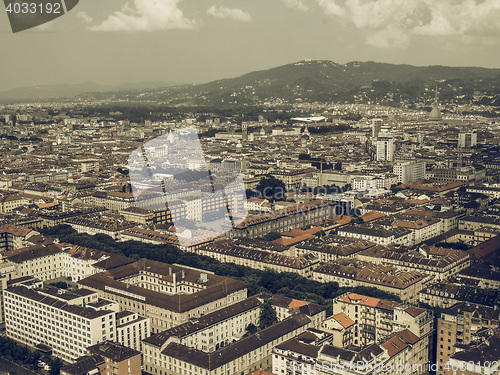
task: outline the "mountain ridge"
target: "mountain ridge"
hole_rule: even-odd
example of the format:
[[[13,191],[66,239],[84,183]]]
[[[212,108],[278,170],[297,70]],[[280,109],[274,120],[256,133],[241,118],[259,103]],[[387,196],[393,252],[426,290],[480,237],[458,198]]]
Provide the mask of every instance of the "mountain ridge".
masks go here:
[[[169,85],[156,82],[159,86],[138,88],[126,87],[86,91],[67,96],[82,100],[112,100],[147,102],[186,106],[193,105],[288,105],[300,102],[346,103],[353,102],[389,105],[406,105],[410,103],[428,103],[434,99],[434,86],[438,86],[440,98],[449,102],[471,103],[478,100],[481,104],[500,105],[500,69],[476,67],[452,67],[439,65],[419,66],[404,64],[353,61],[342,65],[329,60],[305,60],[264,70],[253,71],[235,78],[226,78],[200,84],[185,84]],[[72,87],[66,87],[70,92]]]

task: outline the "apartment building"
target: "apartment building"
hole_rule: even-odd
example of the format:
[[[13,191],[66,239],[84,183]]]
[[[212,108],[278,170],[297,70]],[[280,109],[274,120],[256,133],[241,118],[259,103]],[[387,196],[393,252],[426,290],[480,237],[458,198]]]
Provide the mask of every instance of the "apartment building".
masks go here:
[[[142,375],[142,364],[141,353],[140,351],[108,340],[104,342],[93,345],[87,348],[88,355],[93,357],[98,356],[102,358],[104,362],[99,375],[120,375],[124,374],[133,375]]]
[[[435,218],[420,218],[405,214],[396,214],[394,215],[388,216],[378,219],[376,223],[387,228],[395,227],[408,229],[413,233],[412,240],[412,244],[418,244],[442,233],[442,226],[441,221]]]
[[[497,329],[500,325],[500,310],[497,306],[492,307],[465,302],[459,302],[443,311],[437,321],[436,361],[441,374],[445,372],[445,366],[453,355],[464,350],[464,346],[472,343],[476,333],[483,329]],[[482,358],[479,356],[474,360],[476,364]]]
[[[29,238],[40,235],[40,233],[29,228],[8,224],[1,226],[0,229],[0,251],[3,252],[12,250],[28,246],[29,242]]]
[[[450,356],[450,360],[443,367],[445,375],[451,375],[458,371],[456,369],[467,375],[498,374],[500,367],[500,356],[498,349],[500,346],[500,330],[488,330],[484,329],[476,333],[476,341],[461,347],[461,351],[458,351]]]
[[[139,207],[131,206],[124,210],[119,211],[119,214],[124,217],[125,220],[128,221],[145,225],[156,224],[161,224],[172,223],[172,219],[169,210],[148,210]]]
[[[419,292],[419,301],[427,304],[431,306],[436,306],[442,308],[446,308],[451,306],[456,303],[463,302],[467,302],[488,305],[492,305],[500,303],[500,292],[496,289],[488,289],[467,285],[462,285],[460,280],[445,281],[432,284],[429,284]]]
[[[140,352],[142,349],[142,340],[149,336],[151,331],[150,324],[150,319],[140,316],[138,313],[125,310],[116,313],[116,341],[122,344],[126,347],[136,350]]]
[[[322,322],[320,329],[331,334],[332,336],[330,343],[334,346],[343,348],[348,346],[352,344],[354,335],[355,322],[344,313],[342,312],[331,316],[327,319]]]
[[[43,281],[50,280],[64,275],[63,268],[64,260],[64,254],[58,246],[54,244],[50,244],[46,246],[38,245],[9,251],[3,254],[8,262],[15,265],[16,269],[16,277],[33,276]]]
[[[77,282],[83,287],[95,291],[103,298],[119,302],[121,309],[129,310],[151,319],[151,328],[154,333],[182,324],[188,320],[231,305],[242,300],[247,297],[247,289],[245,284],[235,280],[215,275],[210,272],[177,265],[173,265],[142,259],[137,262],[114,268],[106,272],[93,275]]]
[[[272,351],[275,346],[303,332],[311,326],[311,321],[305,314],[296,314],[258,332],[243,338],[234,337],[235,341],[213,352],[208,352],[170,341],[162,351],[150,345],[143,353],[146,372],[163,375],[177,375],[182,373],[188,375],[223,375],[246,374],[253,370],[270,368],[272,364]]]
[[[10,287],[4,291],[4,303],[6,332],[7,336],[19,342],[35,347],[40,344],[46,345],[52,349],[54,355],[66,361],[71,362],[84,355],[87,347],[109,339],[114,340],[116,328],[115,314],[116,304],[101,304],[97,294],[83,288],[74,292],[61,291],[56,288],[43,288],[40,284],[34,283],[30,285],[17,285]]]
[[[425,347],[429,348],[431,335],[433,330],[433,316],[431,311],[413,306],[409,304],[390,301],[360,295],[353,293],[347,293],[338,297],[333,300],[333,315],[343,313],[355,322],[353,340],[351,345],[358,346],[363,346],[373,342],[379,342],[385,337],[395,332],[408,329],[420,338],[425,340]],[[423,359],[423,363],[427,363],[428,357],[428,353]]]
[[[376,264],[380,264],[386,266],[392,266],[403,271],[409,272],[414,271],[431,275],[437,280],[444,280],[470,266],[471,262],[471,258],[468,253],[458,250],[422,245],[413,250],[402,252],[390,247],[373,247],[358,253],[356,257],[360,260]]]
[[[459,230],[468,230],[473,231],[478,230],[485,227],[488,227],[496,229],[500,229],[500,219],[494,216],[466,216],[461,218],[459,224]]]
[[[75,217],[64,221],[64,223],[69,225],[79,233],[86,233],[92,235],[100,233],[105,234],[115,239],[120,240],[121,232],[127,229],[134,227],[135,223],[117,219],[110,217],[95,216],[91,217]]]
[[[296,257],[257,249],[247,246],[241,243],[237,244],[233,239],[226,239],[207,244],[196,249],[196,253],[214,258],[224,263],[233,263],[253,268],[263,270],[269,269],[278,272],[291,272],[296,273],[304,277],[311,278],[313,269],[319,262],[317,258],[311,254],[306,254]]]
[[[297,337],[276,346],[273,351],[273,374],[301,375],[326,375],[335,374],[358,375],[406,373],[419,374],[426,374],[428,369],[428,362],[422,362],[422,348],[428,348],[424,339],[420,338],[407,329],[388,335],[378,343],[372,343],[358,347],[348,346],[344,347],[335,345],[325,340],[323,332],[308,330]]]
[[[71,277],[72,281],[78,281],[100,271],[93,267],[93,265],[99,262],[116,256],[116,255],[93,249],[71,244],[64,243],[56,245],[63,251],[63,277]]]
[[[354,259],[338,259],[338,260],[322,264],[313,270],[312,280],[323,282],[337,282],[340,287],[351,287],[362,286],[373,287],[397,295],[401,300],[413,303],[418,302],[418,294],[424,287],[431,277],[422,273],[415,271],[402,271],[395,267],[374,264]]]
[[[338,229],[338,235],[348,237],[369,241],[381,245],[413,245],[413,233],[408,229],[395,227],[387,228],[381,225],[368,223],[370,224],[350,225]]]
[[[337,207],[334,203],[323,201],[313,201],[307,204],[298,204],[293,208],[256,215],[249,215],[239,224],[233,228],[228,226],[226,236],[231,238],[238,237],[258,238],[265,234],[273,231],[281,233],[296,228],[301,228],[316,222],[333,218],[337,215],[336,211]]]
[[[375,246],[375,243],[366,240],[362,240],[334,235],[330,235],[315,239],[307,240],[293,247],[292,252],[297,256],[302,256],[307,254],[311,254],[318,258],[320,262],[328,262],[339,259],[346,258],[354,258],[357,253]]]
[[[496,199],[500,198],[500,188],[498,187],[491,187],[485,186],[479,185],[481,186],[468,186],[466,189],[467,192],[476,193],[478,193],[486,195],[491,199]]]
[[[9,281],[15,278],[16,273],[16,269],[15,265],[4,261],[0,263],[0,324],[4,324],[4,310],[3,295],[3,291],[7,288]]]
[[[11,212],[15,209],[24,205],[27,204],[27,199],[26,201],[23,197],[16,195],[8,195],[0,197],[0,213],[7,213]]]

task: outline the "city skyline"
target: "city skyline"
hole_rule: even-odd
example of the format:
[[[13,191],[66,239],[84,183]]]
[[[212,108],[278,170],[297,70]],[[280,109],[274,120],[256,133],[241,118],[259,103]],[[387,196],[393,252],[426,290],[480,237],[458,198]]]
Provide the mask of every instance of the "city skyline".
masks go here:
[[[235,77],[253,71],[266,69],[310,58],[316,60],[331,60],[338,63],[370,60],[397,64],[499,67],[499,52],[495,53],[500,27],[494,20],[500,13],[500,6],[493,1],[449,1],[433,4],[425,0],[403,2],[375,0],[362,2],[351,0],[344,1],[322,0],[311,1],[289,0],[266,2],[223,1],[207,3],[181,1],[135,0],[124,4],[116,0],[105,2],[91,0],[79,3],[74,10],[63,17],[36,28],[15,34],[11,32],[5,11],[0,17],[0,37],[5,54],[3,64],[8,74],[4,74],[0,82],[2,91],[22,87],[55,83],[78,83],[90,81],[111,85],[121,84],[126,82],[159,81],[185,83],[203,83],[218,79]]]

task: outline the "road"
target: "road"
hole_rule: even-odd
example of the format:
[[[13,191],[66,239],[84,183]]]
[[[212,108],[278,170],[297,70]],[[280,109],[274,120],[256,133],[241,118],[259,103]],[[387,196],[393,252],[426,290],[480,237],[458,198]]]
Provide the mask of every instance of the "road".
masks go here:
[[[36,373],[18,365],[2,357],[0,357],[0,371],[5,371],[15,375],[40,375]]]

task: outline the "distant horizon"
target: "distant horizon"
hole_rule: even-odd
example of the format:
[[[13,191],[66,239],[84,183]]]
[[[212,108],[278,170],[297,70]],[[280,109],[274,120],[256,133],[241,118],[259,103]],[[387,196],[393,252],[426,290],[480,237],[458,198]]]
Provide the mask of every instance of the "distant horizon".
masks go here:
[[[220,80],[237,78],[251,73],[268,70],[301,62],[309,61],[306,57],[302,60],[299,60],[263,69],[252,70],[241,74],[240,75],[216,78],[208,81],[194,82],[173,82],[162,80],[130,80],[114,83],[105,83],[89,80],[84,80],[76,82],[64,82],[42,83],[25,86],[14,87],[7,89],[0,89],[0,93],[6,93],[11,91],[43,87],[48,87],[62,85],[67,86],[89,84],[93,84],[103,86],[108,86],[112,90],[120,86],[129,85],[137,85],[149,83],[153,83],[164,84],[168,87],[188,85],[201,85]],[[378,64],[399,65],[404,65],[418,67],[427,67],[438,66],[454,68],[475,68],[493,70],[500,70],[500,67],[490,67],[475,65],[465,66],[467,65],[451,65],[435,64],[421,65],[406,63],[394,63],[370,60],[354,60],[343,63],[327,59],[311,59],[310,61],[329,61],[341,65],[345,65],[358,62],[364,63],[371,62]]]
[[[281,66],[306,59],[332,61],[342,64],[352,61],[382,61],[386,63],[420,66],[438,65],[442,66],[500,68],[500,8],[497,0],[444,0],[436,3],[425,0],[400,1],[392,0],[213,0],[208,2],[197,0],[86,0],[80,2],[67,14],[37,27],[16,33],[12,32],[6,11],[0,11],[0,42],[3,54],[0,90],[5,90],[59,83],[74,84],[90,81],[108,85],[117,85],[126,82],[162,81],[166,82],[205,83]]]

